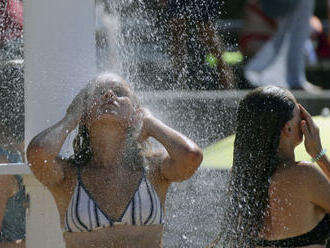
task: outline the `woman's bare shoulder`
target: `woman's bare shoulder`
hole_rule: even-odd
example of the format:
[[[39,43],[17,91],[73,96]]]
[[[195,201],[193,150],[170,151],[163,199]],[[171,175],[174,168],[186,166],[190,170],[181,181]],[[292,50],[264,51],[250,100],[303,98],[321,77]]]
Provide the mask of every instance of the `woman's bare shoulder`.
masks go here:
[[[290,189],[298,193],[299,192],[304,194],[305,196],[314,191],[313,195],[322,188],[329,188],[329,181],[321,170],[318,166],[310,162],[306,161],[300,161],[296,163],[296,166],[292,166],[283,173],[281,178],[281,182],[290,186]]]
[[[305,174],[317,172],[318,169],[317,168],[313,163],[306,161],[298,161],[294,165],[287,167],[283,167],[286,169],[284,169],[282,174],[288,174],[286,175],[292,176],[293,174],[297,176],[300,175],[304,176]]]
[[[306,161],[298,161],[297,163],[296,161],[296,166],[294,168],[295,172],[302,176],[311,176],[315,174],[316,175],[320,173],[322,173],[318,166],[310,162]]]
[[[308,185],[313,181],[315,182],[319,178],[323,176],[321,171],[313,164],[307,161],[300,161],[295,163],[295,165],[282,169],[275,173],[273,177],[272,176],[272,181],[276,183],[277,187],[281,185],[286,188],[289,188],[294,191],[308,188]]]
[[[298,180],[303,183],[301,183],[305,198],[314,204],[320,207],[327,212],[330,213],[330,180],[322,171],[318,166],[308,162],[300,162],[297,171],[298,171],[297,176]]]

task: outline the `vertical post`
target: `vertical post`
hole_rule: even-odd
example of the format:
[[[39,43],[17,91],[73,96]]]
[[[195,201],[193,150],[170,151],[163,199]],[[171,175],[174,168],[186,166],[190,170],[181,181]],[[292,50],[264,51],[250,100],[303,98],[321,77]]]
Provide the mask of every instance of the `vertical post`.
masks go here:
[[[24,77],[25,83],[25,137],[27,145],[33,136],[62,118],[68,105],[79,91],[96,73],[95,30],[95,1],[67,0],[35,0],[31,1],[24,1],[24,41],[25,73]],[[64,247],[59,221],[59,217],[53,200],[49,192],[31,175],[26,175],[24,179],[26,184],[27,191],[30,196],[31,201],[27,216],[27,233],[26,240],[27,248],[43,247],[52,248]]]

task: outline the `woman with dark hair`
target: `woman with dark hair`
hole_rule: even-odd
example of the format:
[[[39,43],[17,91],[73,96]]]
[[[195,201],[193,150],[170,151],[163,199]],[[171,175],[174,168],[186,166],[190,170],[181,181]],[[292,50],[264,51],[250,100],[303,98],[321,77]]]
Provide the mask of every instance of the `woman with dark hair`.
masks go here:
[[[289,91],[275,86],[268,86],[253,90],[239,104],[237,120],[238,124],[234,146],[234,159],[229,182],[229,199],[224,219],[224,228],[219,236],[219,240],[226,241],[223,247],[324,247],[326,241],[330,236],[330,181],[330,163],[321,144],[318,128],[307,111],[300,105]],[[294,150],[302,141],[305,136],[305,149],[319,167],[307,162],[296,162]]]
[[[32,140],[27,150],[27,157],[34,175],[50,190],[55,199],[60,216],[67,248],[82,247],[102,248],[107,247],[161,247],[166,193],[171,182],[187,180],[195,171],[202,161],[202,154],[200,148],[193,142],[155,118],[147,111],[142,109],[126,82],[118,76],[111,74],[105,74],[100,76],[79,93],[67,110],[65,117],[53,126],[43,131]],[[74,141],[74,156],[68,160],[58,155],[67,136],[78,125],[78,133]],[[149,137],[153,137],[163,145],[165,149],[162,153],[154,154],[147,150],[146,141]]]

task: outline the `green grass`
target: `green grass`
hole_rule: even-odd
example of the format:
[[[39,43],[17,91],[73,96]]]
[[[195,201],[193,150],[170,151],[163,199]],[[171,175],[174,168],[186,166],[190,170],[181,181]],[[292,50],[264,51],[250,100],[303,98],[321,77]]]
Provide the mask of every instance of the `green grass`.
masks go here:
[[[234,65],[242,62],[244,58],[243,57],[242,53],[238,51],[231,52],[227,51],[223,53],[222,57],[223,61],[224,61],[228,64],[230,65]]]
[[[233,154],[234,134],[213,144],[209,146],[204,149],[204,158],[202,163],[202,167],[205,167],[221,169],[228,169],[232,166]],[[326,118],[318,116],[313,118],[320,129],[320,131],[323,148],[327,149],[328,152],[330,152],[330,118]],[[299,161],[303,160],[310,161],[311,159],[309,155],[305,152],[304,145],[303,143],[297,147],[295,152],[296,156],[296,160]]]

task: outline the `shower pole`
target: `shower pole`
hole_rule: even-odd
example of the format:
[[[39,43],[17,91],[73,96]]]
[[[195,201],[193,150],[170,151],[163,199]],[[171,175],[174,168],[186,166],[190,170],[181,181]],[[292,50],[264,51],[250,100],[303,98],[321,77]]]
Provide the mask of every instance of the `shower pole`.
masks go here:
[[[53,124],[64,116],[67,107],[73,98],[88,81],[96,75],[95,20],[95,1],[67,0],[33,0],[24,2],[24,79],[25,101],[25,146],[39,132]],[[50,248],[64,247],[60,228],[58,215],[54,201],[48,190],[37,181],[32,174],[24,175],[27,193],[30,197],[30,205],[27,211],[27,229],[26,240],[27,248],[45,247]]]

